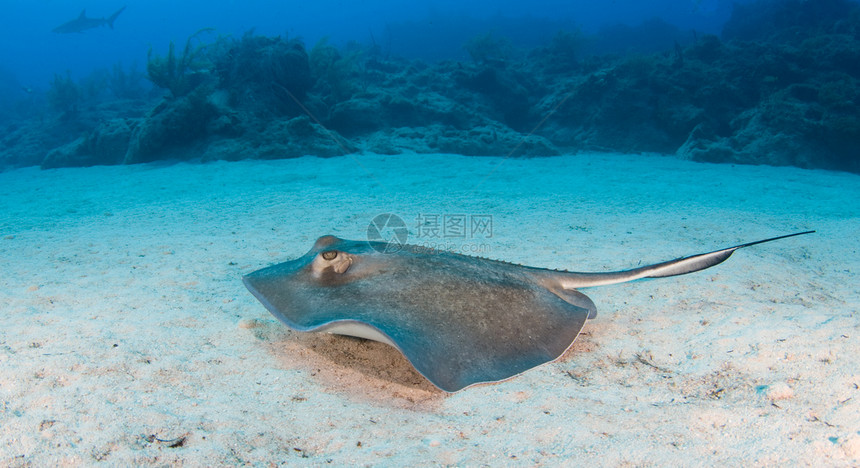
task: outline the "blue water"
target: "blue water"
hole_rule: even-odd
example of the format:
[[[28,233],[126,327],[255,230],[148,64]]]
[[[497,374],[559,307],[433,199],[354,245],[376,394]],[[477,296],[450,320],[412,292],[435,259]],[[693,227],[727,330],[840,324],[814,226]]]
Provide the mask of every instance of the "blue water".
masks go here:
[[[218,34],[240,35],[253,28],[258,34],[300,36],[310,45],[326,35],[338,43],[354,40],[364,43],[370,42],[372,34],[379,42],[386,36],[386,28],[405,23],[414,23],[428,27],[433,35],[417,38],[398,37],[391,40],[409,42],[409,48],[397,51],[409,56],[462,56],[462,51],[450,46],[442,55],[436,49],[450,37],[461,39],[465,31],[433,25],[456,19],[464,24],[472,24],[472,33],[495,29],[509,19],[548,19],[562,23],[568,22],[591,32],[604,25],[620,23],[635,25],[655,16],[683,28],[691,28],[706,32],[718,32],[731,10],[729,0],[665,0],[642,2],[636,0],[595,2],[583,0],[522,2],[513,0],[466,2],[447,0],[420,2],[374,1],[360,2],[326,0],[317,2],[281,1],[274,0],[222,1],[193,0],[178,2],[163,0],[114,1],[90,0],[86,2],[7,0],[3,2],[0,34],[0,79],[8,81],[10,75],[21,85],[42,89],[47,87],[54,74],[70,70],[77,79],[100,67],[109,67],[117,62],[144,65],[148,49],[163,50],[171,40],[181,41],[201,28],[215,28]],[[103,27],[76,34],[66,35],[51,33],[52,28],[77,17],[84,8],[88,17],[98,18],[107,17],[124,5],[128,8],[118,18],[114,30]],[[539,31],[544,36],[551,32]]]

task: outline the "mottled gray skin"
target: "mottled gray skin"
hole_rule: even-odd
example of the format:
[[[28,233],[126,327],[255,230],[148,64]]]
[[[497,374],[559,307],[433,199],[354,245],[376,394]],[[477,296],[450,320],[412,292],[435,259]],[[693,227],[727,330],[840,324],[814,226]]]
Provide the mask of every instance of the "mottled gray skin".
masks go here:
[[[383,243],[344,240],[333,236],[320,237],[309,252],[300,258],[256,271],[244,277],[245,284],[273,315],[291,328],[301,331],[321,331],[368,338],[387,343],[398,348],[420,373],[442,390],[454,392],[476,383],[504,380],[536,366],[557,359],[573,343],[587,319],[595,316],[596,308],[591,300],[573,288],[610,284],[644,278],[674,276],[704,269],[724,261],[738,248],[804,233],[798,233],[625,271],[608,273],[581,273],[546,270],[408,245],[401,246],[395,251]]]

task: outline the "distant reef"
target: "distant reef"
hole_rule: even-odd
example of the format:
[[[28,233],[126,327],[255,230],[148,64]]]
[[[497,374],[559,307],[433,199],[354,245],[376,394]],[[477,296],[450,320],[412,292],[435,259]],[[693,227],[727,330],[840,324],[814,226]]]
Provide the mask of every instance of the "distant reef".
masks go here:
[[[430,63],[389,57],[378,47],[353,44],[338,48],[323,40],[308,49],[301,40],[246,34],[239,38],[214,36],[210,30],[199,31],[180,47],[171,44],[167,51],[149,51],[145,73],[118,68],[81,82],[58,74],[43,101],[47,111],[0,115],[0,168],[36,165],[46,168],[192,159],[199,160],[336,156],[354,152],[540,156],[581,151],[660,152],[691,160],[728,163],[786,165],[860,172],[860,7],[850,0],[771,0],[736,6],[721,36],[686,34],[659,53],[589,53],[589,44],[612,41],[561,30],[547,45],[527,51],[517,50],[507,39],[489,34],[472,38],[464,46],[472,60]],[[156,87],[155,96],[138,83],[145,77]],[[635,41],[637,28],[624,28],[623,34]],[[661,28],[652,21],[643,26],[642,33]],[[603,34],[621,33],[610,27]],[[98,90],[110,89],[107,98]]]

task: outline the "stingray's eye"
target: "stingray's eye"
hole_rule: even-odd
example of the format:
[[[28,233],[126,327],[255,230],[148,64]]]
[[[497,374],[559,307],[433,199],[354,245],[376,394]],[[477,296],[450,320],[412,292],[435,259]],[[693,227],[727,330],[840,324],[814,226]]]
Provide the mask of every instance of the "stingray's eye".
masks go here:
[[[317,278],[321,278],[325,275],[338,274],[343,274],[349,269],[353,262],[353,255],[346,252],[335,250],[326,250],[319,253],[313,260],[310,266],[312,274]]]
[[[338,252],[334,250],[329,250],[331,251],[325,251],[321,253],[322,258],[326,260],[332,260],[336,258]]]

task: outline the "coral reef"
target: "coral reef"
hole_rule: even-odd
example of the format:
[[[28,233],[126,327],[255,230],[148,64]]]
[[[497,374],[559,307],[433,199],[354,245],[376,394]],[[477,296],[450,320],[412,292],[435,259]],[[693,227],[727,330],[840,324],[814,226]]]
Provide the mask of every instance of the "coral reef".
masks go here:
[[[513,53],[513,46],[509,39],[502,37],[496,37],[491,33],[475,36],[470,39],[464,44],[464,48],[475,63],[484,65],[491,63],[503,63],[509,59]]]
[[[209,59],[206,53],[208,48],[203,44],[193,45],[199,36],[212,30],[208,28],[198,31],[187,39],[182,55],[177,57],[175,51],[175,44],[171,40],[167,55],[162,57],[153,53],[153,49],[149,50],[147,58],[147,78],[159,87],[170,90],[172,97],[177,98],[183,97],[207,80],[210,68]]]
[[[205,137],[208,124],[216,115],[216,108],[207,98],[207,94],[198,90],[186,96],[162,104],[154,108],[137,128],[132,136],[124,160],[126,164],[149,162],[160,159],[189,159],[195,157],[195,144]]]
[[[51,87],[47,93],[48,102],[53,109],[62,114],[64,118],[68,118],[77,111],[77,106],[79,102],[81,94],[80,87],[72,80],[70,72],[67,71],[65,76],[55,74]]]
[[[472,60],[431,63],[381,56],[380,47],[352,43],[337,47],[324,38],[309,49],[295,38],[258,36],[251,32],[237,38],[219,36],[209,43],[200,40],[205,29],[187,39],[180,55],[172,43],[164,57],[150,52],[146,68],[149,80],[167,95],[153,97],[140,88],[140,73],[118,67],[75,82],[70,75],[57,75],[45,98],[50,110],[23,120],[8,119],[0,136],[0,167],[40,164],[44,167],[148,162],[163,159],[194,159],[286,158],[309,154],[331,156],[359,151],[531,156],[585,150],[665,153],[702,161],[803,166],[860,172],[856,142],[860,140],[860,6],[848,0],[764,0],[736,6],[722,36],[690,34],[656,20],[637,27],[606,28],[594,37],[575,30],[557,32],[544,46],[519,51],[507,38],[490,34],[476,35],[463,46]]]
[[[297,101],[303,100],[313,84],[307,52],[300,41],[256,36],[248,32],[238,42],[224,38],[219,40],[219,48],[226,51],[214,59],[218,82],[218,88],[229,92],[229,106],[252,112],[259,117],[293,117],[303,113]]]
[[[77,139],[72,142],[50,151],[42,162],[41,167],[45,169],[61,167],[78,167],[100,165],[110,165],[123,163],[128,147],[133,129],[137,122],[133,119],[113,119],[101,123],[90,133]]]
[[[128,73],[121,63],[117,63],[112,68],[107,85],[113,95],[120,99],[139,99],[144,97],[146,90],[142,84],[145,75],[137,69],[135,63],[130,67]]]

